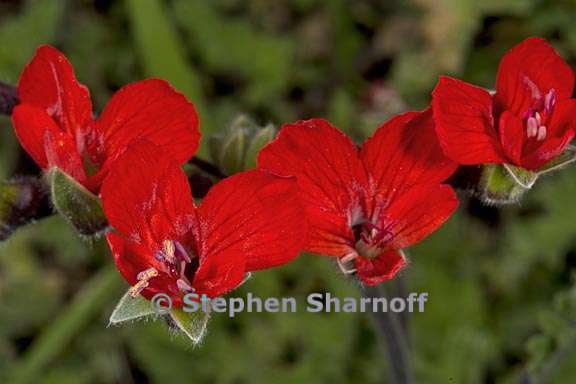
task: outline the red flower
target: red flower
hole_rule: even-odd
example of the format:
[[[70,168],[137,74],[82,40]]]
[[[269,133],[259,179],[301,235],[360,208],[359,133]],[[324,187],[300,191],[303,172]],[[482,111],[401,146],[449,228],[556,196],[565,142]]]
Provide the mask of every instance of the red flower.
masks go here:
[[[124,277],[133,287],[131,293],[135,296],[139,293],[149,299],[157,293],[165,293],[173,297],[175,305],[181,305],[181,295],[193,291],[213,298],[236,288],[243,280],[247,272],[268,268],[286,263],[297,256],[306,238],[304,215],[297,194],[297,186],[294,178],[282,178],[257,170],[244,172],[228,178],[212,187],[199,206],[195,207],[187,177],[178,165],[152,144],[140,142],[132,145],[116,162],[103,184],[101,194],[104,209],[110,223],[118,232],[106,234],[117,266]]]
[[[576,100],[571,99],[574,83],[574,75],[571,69],[545,40],[538,38],[529,38],[510,50],[501,61],[496,82],[496,92],[493,96],[486,90],[452,78],[442,77],[433,94],[434,117],[440,142],[447,156],[462,164],[507,163],[533,171],[538,169],[562,153],[575,134],[576,120]]]
[[[13,122],[19,141],[41,168],[58,167],[94,192],[98,191],[99,187],[111,164],[131,141],[138,138],[143,138],[164,148],[164,153],[180,163],[187,161],[197,149],[200,136],[198,129],[198,117],[193,105],[165,81],[153,79],[136,82],[125,86],[114,95],[99,118],[93,119],[92,106],[88,89],[77,81],[72,66],[62,53],[50,46],[41,46],[22,73],[18,86],[18,95],[21,103],[13,111]]]
[[[262,150],[258,160],[259,167],[270,170],[281,175],[296,175],[305,206],[311,233],[306,249],[314,253],[337,257],[344,272],[356,272],[364,283],[373,285],[392,278],[406,263],[401,250],[423,239],[439,227],[457,207],[457,199],[451,187],[439,184],[454,172],[456,164],[445,158],[437,144],[430,110],[422,112],[410,112],[392,119],[379,128],[373,136],[359,149],[341,132],[322,119],[307,120],[284,126],[277,139]]]

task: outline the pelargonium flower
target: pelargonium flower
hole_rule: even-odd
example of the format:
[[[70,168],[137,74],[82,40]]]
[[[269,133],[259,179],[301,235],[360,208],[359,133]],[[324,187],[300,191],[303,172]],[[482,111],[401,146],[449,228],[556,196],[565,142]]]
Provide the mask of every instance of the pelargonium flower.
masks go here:
[[[196,151],[200,136],[198,129],[198,117],[194,107],[183,95],[177,92],[164,80],[150,79],[129,84],[115,93],[98,119],[93,118],[92,105],[88,89],[77,81],[72,66],[63,54],[51,46],[41,46],[22,74],[17,87],[20,104],[14,108],[12,117],[15,130],[21,144],[41,168],[47,170],[56,166],[93,192],[97,192],[112,163],[132,140],[143,138],[164,148],[164,156],[169,156],[179,163],[186,162]]]
[[[442,77],[433,93],[433,106],[435,123],[440,142],[447,156],[461,164],[469,165],[490,163],[497,164],[508,164],[531,171],[537,171],[562,153],[574,136],[576,125],[576,100],[572,99],[574,83],[574,74],[572,70],[546,41],[540,38],[529,38],[511,49],[500,62],[496,83],[496,91],[493,95],[486,90],[449,77]]]
[[[102,186],[101,194],[104,210],[111,225],[118,232],[109,232],[107,236],[117,267],[132,288],[130,292],[134,298],[139,294],[150,300],[156,293],[164,293],[170,296],[176,306],[182,305],[182,296],[191,292],[210,297],[217,297],[235,288],[244,280],[246,273],[287,263],[298,255],[306,239],[306,223],[294,178],[280,177],[258,170],[244,172],[225,179],[212,187],[198,207],[194,204],[188,180],[178,164],[157,147],[147,142],[139,142],[132,145],[116,162]]]
[[[441,226],[457,207],[457,199],[451,186],[440,184],[455,171],[457,165],[445,157],[437,143],[430,110],[422,112],[411,112],[395,117],[383,125],[359,149],[347,136],[323,119],[313,119],[285,125],[276,139],[261,151],[258,160],[259,167],[286,176],[294,174],[297,178],[310,226],[310,236],[306,250],[317,254],[337,257],[342,270],[347,273],[356,273],[365,284],[374,285],[392,278],[406,263],[402,250],[420,241]]]

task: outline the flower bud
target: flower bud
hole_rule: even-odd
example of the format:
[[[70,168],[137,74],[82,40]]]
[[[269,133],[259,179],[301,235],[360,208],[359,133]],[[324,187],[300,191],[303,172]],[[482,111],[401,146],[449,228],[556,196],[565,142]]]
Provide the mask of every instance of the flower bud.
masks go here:
[[[18,227],[50,214],[51,210],[49,202],[47,188],[43,180],[33,177],[21,177],[12,180],[0,182],[0,241],[6,240]]]
[[[244,129],[234,129],[229,135],[223,143],[221,148],[220,165],[227,174],[230,175],[240,172],[244,169],[244,161],[248,131]]]
[[[107,220],[102,208],[100,199],[89,191],[83,186],[58,168],[52,168],[47,175],[49,181],[51,198],[54,207],[81,235],[90,236],[100,234],[105,231],[108,226]]]
[[[251,139],[251,141],[247,150],[245,161],[245,169],[255,168],[257,164],[257,158],[259,153],[261,149],[275,138],[276,132],[275,128],[271,123],[255,132]]]
[[[232,122],[223,136],[214,136],[210,138],[209,143],[210,154],[213,160],[228,176],[255,167],[258,153],[264,146],[274,138],[275,134],[275,129],[271,124],[263,127],[259,126],[252,120],[245,115],[241,115]]]

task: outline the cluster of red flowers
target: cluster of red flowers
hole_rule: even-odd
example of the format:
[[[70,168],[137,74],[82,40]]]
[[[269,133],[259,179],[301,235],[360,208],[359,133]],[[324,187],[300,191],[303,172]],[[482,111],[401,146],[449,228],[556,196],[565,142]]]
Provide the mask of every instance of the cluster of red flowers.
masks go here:
[[[199,145],[198,117],[192,104],[162,80],[146,80],[127,85],[114,95],[99,118],[94,119],[88,90],[76,80],[72,66],[60,52],[50,47],[41,47],[24,71],[18,85],[19,104],[13,112],[14,127],[23,147],[45,171],[57,167],[100,198],[112,231],[106,235],[118,269],[132,287],[129,293],[150,298],[160,292],[170,294],[177,306],[185,292],[195,292],[215,298],[237,287],[249,272],[286,264],[303,251],[335,257],[343,273],[355,273],[364,284],[373,285],[392,278],[407,264],[403,250],[428,236],[446,221],[459,205],[455,192],[445,182],[460,165],[507,164],[535,172],[560,155],[575,135],[576,100],[572,99],[574,73],[544,40],[531,37],[512,49],[500,63],[495,94],[452,78],[442,77],[433,94],[432,107],[420,112],[407,112],[386,122],[360,147],[324,119],[312,119],[284,125],[277,138],[260,152],[257,169],[236,174],[215,185],[199,205],[194,204],[188,179],[180,166],[191,158]]]

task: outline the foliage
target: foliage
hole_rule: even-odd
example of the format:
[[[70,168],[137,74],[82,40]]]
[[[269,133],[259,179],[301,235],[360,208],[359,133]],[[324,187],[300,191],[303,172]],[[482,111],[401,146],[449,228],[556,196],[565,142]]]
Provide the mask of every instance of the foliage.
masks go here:
[[[166,77],[200,108],[203,134],[223,132],[236,115],[247,113],[263,126],[314,116],[327,116],[358,139],[365,138],[383,119],[407,104],[412,110],[426,106],[439,73],[448,72],[491,88],[500,54],[525,37],[536,34],[550,39],[572,65],[576,66],[576,6],[569,1],[515,0],[478,2],[471,0],[356,1],[286,0],[270,2],[257,0],[89,1],[30,0],[0,3],[0,80],[14,83],[36,46],[48,42],[62,49],[74,64],[81,81],[92,89],[97,111],[120,85],[149,76]],[[79,239],[62,219],[54,216],[18,231],[9,241],[0,244],[0,383],[14,377],[16,371],[38,383],[109,383],[122,382],[181,383],[292,382],[382,383],[387,367],[368,320],[364,314],[270,314],[244,313],[235,318],[214,314],[203,345],[192,349],[184,338],[168,335],[162,322],[137,322],[128,327],[106,327],[108,318],[122,292],[120,277],[109,290],[101,290],[92,307],[74,311],[85,287],[96,284],[112,262],[102,241],[87,243]],[[430,293],[426,311],[410,316],[417,382],[444,383],[517,382],[524,374],[537,375],[574,334],[573,287],[572,273],[576,263],[575,205],[570,202],[576,194],[576,168],[569,168],[540,178],[521,204],[499,208],[485,206],[464,197],[459,214],[434,236],[410,252],[411,265],[403,274],[410,291]],[[326,291],[339,296],[358,296],[357,286],[343,278],[328,259],[303,254],[294,264],[257,274],[233,295],[294,296],[303,304],[307,293]],[[5,178],[17,172],[33,173],[31,163],[19,148],[7,118],[0,119],[0,176]],[[576,379],[573,363],[576,353],[570,350],[551,375],[557,384]],[[61,331],[62,318],[69,332],[64,345],[50,345],[50,335]],[[207,140],[203,142],[203,158],[208,156]],[[37,352],[43,339],[49,349]]]

